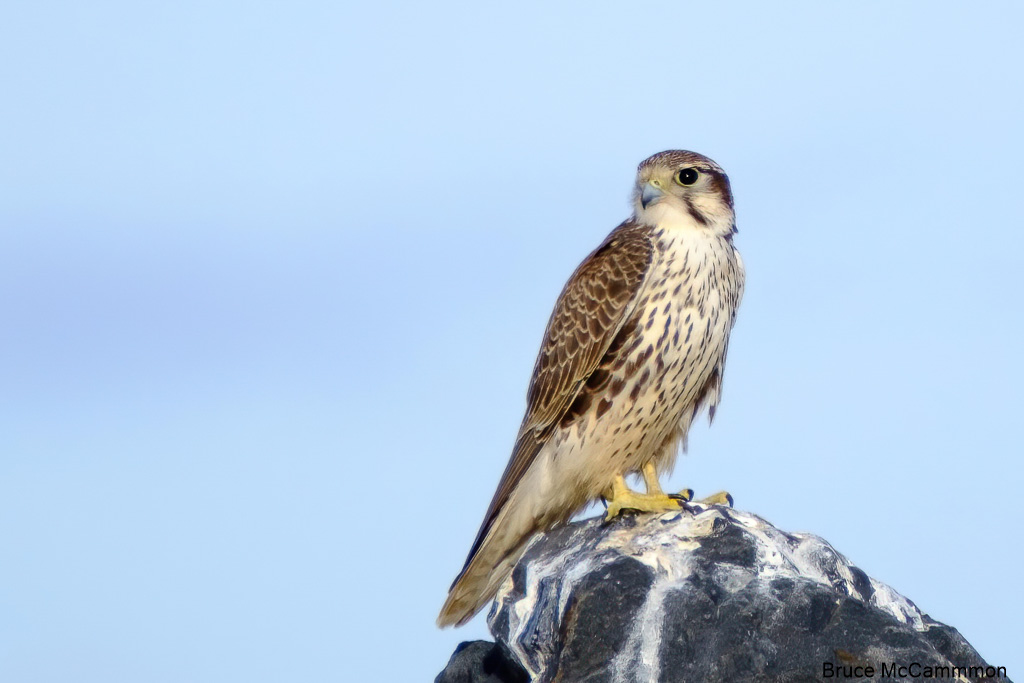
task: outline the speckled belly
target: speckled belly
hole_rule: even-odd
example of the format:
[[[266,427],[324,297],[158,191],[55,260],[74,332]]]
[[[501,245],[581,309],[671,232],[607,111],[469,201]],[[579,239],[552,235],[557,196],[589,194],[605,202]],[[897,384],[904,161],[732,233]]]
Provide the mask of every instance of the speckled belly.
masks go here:
[[[615,363],[607,366],[601,387],[585,387],[594,395],[585,412],[561,426],[556,436],[555,459],[568,477],[598,495],[618,473],[634,472],[652,460],[661,471],[672,465],[679,443],[684,437],[715,373],[720,373],[736,303],[723,288],[722,274],[728,267],[728,254],[708,249],[687,252],[668,243],[646,289],[620,339],[621,350]]]

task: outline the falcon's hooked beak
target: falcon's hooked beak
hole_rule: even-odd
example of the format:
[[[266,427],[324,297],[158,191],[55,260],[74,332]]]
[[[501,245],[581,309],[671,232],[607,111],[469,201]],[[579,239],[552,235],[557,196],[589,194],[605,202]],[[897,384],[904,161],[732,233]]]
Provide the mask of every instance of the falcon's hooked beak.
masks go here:
[[[642,208],[646,209],[648,205],[664,196],[663,191],[649,180],[643,186],[640,199]]]

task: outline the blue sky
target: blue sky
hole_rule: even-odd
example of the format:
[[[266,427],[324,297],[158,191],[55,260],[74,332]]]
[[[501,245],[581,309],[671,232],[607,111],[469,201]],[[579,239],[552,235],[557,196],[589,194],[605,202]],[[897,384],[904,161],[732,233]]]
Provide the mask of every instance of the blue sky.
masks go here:
[[[625,216],[635,165],[662,148],[688,148],[714,157],[732,177],[748,283],[730,353],[723,401],[713,429],[699,424],[668,485],[706,493],[727,487],[738,504],[787,530],[816,532],[859,565],[965,635],[989,662],[1022,676],[1018,621],[1024,605],[1014,569],[1024,560],[1019,529],[1022,290],[1021,9],[1012,3],[732,3],[503,5],[435,3],[42,3],[5,8],[0,35],[0,429],[0,678],[13,681],[431,680],[459,641],[488,636],[482,617],[460,630],[437,631],[433,622],[505,464],[523,409],[528,375],[554,298],[577,263]]]

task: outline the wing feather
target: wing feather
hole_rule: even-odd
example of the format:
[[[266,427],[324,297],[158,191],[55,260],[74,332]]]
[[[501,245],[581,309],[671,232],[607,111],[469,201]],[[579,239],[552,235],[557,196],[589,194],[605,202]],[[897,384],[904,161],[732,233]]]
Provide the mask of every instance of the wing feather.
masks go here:
[[[621,349],[621,344],[612,344],[630,318],[650,267],[654,250],[647,227],[628,221],[614,230],[603,243],[583,261],[565,285],[549,320],[528,391],[527,410],[511,456],[468,557],[463,572],[487,536],[493,522],[554,428],[567,413],[583,387],[611,350]]]

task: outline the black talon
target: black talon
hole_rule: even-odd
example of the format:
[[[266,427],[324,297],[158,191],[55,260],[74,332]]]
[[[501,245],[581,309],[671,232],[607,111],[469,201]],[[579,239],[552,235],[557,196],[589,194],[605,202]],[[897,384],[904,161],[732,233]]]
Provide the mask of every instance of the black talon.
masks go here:
[[[675,500],[679,503],[680,511],[693,512],[693,508],[688,504],[688,499],[684,495],[680,494],[666,494],[671,499]]]

